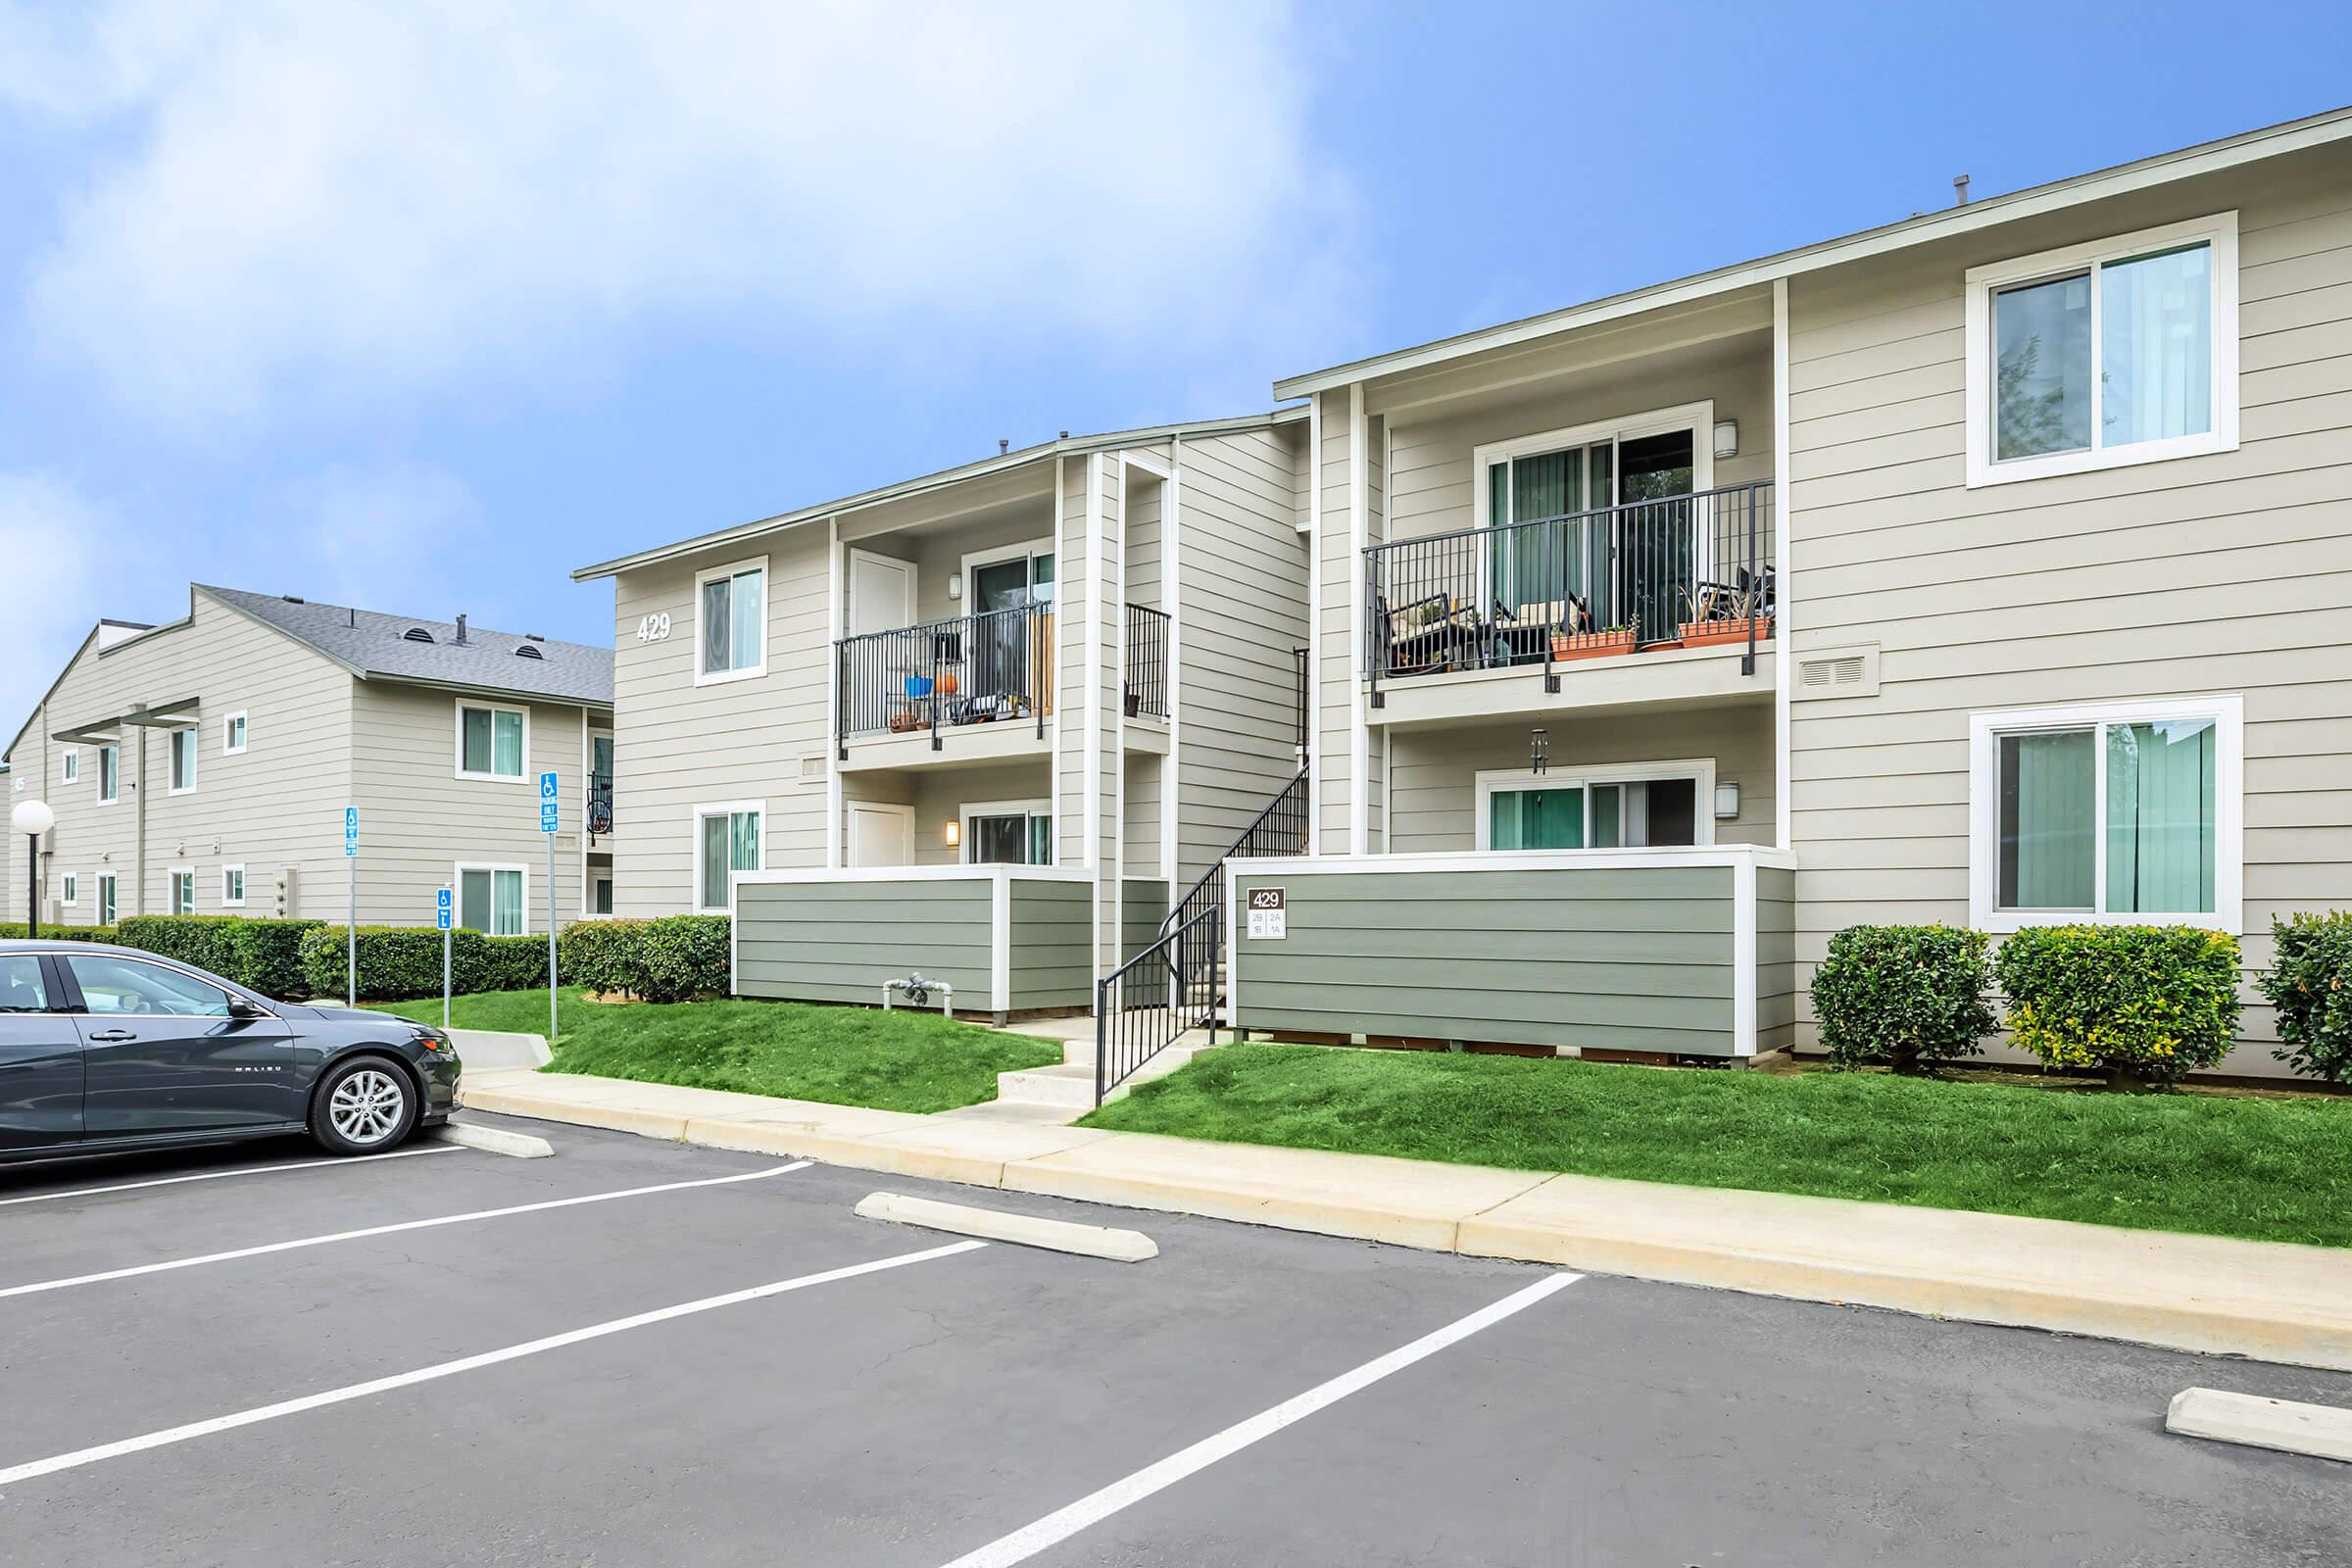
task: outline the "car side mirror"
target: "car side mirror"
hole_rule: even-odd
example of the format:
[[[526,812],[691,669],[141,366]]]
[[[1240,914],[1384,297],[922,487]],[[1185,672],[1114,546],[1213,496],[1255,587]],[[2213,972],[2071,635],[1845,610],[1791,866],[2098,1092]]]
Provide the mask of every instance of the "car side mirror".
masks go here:
[[[229,1002],[227,1015],[233,1020],[255,1020],[275,1016],[269,1009],[248,999],[233,996]]]

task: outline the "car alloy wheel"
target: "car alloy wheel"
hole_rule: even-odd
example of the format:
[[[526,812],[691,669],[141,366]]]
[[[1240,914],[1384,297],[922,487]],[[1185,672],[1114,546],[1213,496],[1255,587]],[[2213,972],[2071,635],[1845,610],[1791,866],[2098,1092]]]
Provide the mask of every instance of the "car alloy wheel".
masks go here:
[[[328,1100],[328,1118],[335,1132],[354,1146],[379,1145],[397,1133],[407,1117],[407,1089],[387,1070],[368,1065],[348,1075],[335,1085]]]

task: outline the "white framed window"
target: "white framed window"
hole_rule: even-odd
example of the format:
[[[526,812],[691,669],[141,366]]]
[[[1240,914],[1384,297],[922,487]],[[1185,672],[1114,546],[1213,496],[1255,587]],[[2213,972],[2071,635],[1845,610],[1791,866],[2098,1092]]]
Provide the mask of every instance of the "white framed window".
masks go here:
[[[766,633],[766,557],[707,569],[697,574],[696,684],[704,684],[752,678],[765,674]]]
[[[1970,270],[1966,275],[1967,483],[1972,487],[2232,450],[2238,446],[2237,214],[2229,213]]]
[[[238,710],[225,715],[222,722],[221,750],[223,755],[240,755],[246,751],[249,731],[248,713],[244,710]]]
[[[610,874],[592,876],[590,887],[589,914],[599,916],[611,916],[613,912],[613,879]]]
[[[243,907],[246,902],[245,887],[245,867],[240,863],[223,865],[220,869],[220,902],[224,907],[233,908]]]
[[[1475,776],[1477,846],[1481,851],[1596,849],[1713,845],[1714,760],[1698,759],[1638,763],[1580,766],[1568,763],[1540,774],[1529,770],[1486,770]]]
[[[175,915],[193,915],[196,911],[196,872],[192,866],[178,866],[170,868],[169,880],[170,913]]]
[[[726,912],[731,906],[731,872],[761,868],[765,803],[754,801],[698,806],[694,809],[694,897],[698,912]]]
[[[62,755],[62,781],[71,784],[78,781],[80,754],[78,748],[67,748]]]
[[[107,872],[97,875],[97,895],[96,923],[103,927],[116,924],[118,877],[116,873]]]
[[[1971,716],[1971,915],[1975,926],[1998,933],[2048,923],[2192,923],[2234,932],[2242,922],[2242,697],[2230,695],[1978,713]]]
[[[120,799],[120,748],[118,744],[109,743],[98,747],[97,761],[96,798],[99,805],[115,804]]]
[[[62,874],[61,881],[60,902],[63,906],[75,906],[78,903],[79,878],[77,873],[68,872]]]
[[[1054,864],[1054,819],[1051,800],[965,804],[961,808],[960,834],[963,862],[970,864],[1011,864],[1049,866]]]
[[[457,895],[457,925],[490,935],[509,936],[528,934],[528,867],[522,864],[459,863],[455,867]]]
[[[524,782],[528,750],[528,713],[527,709],[461,700],[455,706],[456,778],[514,783]]]
[[[194,728],[180,728],[169,731],[168,775],[168,795],[179,795],[193,792],[197,785],[198,747],[199,731]]]

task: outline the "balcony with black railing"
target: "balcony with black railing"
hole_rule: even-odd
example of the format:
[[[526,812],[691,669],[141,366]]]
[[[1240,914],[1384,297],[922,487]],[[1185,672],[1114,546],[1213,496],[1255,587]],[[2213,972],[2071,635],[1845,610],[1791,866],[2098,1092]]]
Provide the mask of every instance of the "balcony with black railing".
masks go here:
[[[1132,603],[1126,607],[1123,695],[1126,716],[1147,716],[1166,720],[1169,716],[1167,662],[1170,617],[1164,612]]]
[[[1724,647],[1741,650],[1741,674],[1755,672],[1755,643],[1770,637],[1775,607],[1776,514],[1772,480],[1396,541],[1364,550],[1371,703],[1380,707],[1383,686],[1437,674],[1505,668],[1541,670],[1546,691],[1557,692],[1563,666],[1612,656],[1682,648]]]
[[[933,749],[942,749],[947,734],[980,725],[1032,725],[1040,742],[1054,705],[1055,608],[1046,601],[846,638],[835,643],[837,684],[836,750],[844,760],[850,741],[871,737],[928,735]]]

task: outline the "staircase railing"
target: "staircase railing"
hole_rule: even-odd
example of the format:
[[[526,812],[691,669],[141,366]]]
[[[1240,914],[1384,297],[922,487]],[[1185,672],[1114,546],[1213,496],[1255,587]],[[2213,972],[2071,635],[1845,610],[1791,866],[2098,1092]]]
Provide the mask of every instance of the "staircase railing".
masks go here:
[[[1209,907],[1163,936],[1098,983],[1095,1102],[1100,1105],[1109,1091],[1189,1031],[1205,1027],[1209,1046],[1215,1044],[1220,992],[1222,910]]]
[[[1307,840],[1307,769],[1302,766],[1171,910],[1159,926],[1162,936],[1195,918],[1204,908],[1223,908],[1228,859],[1304,854]]]

